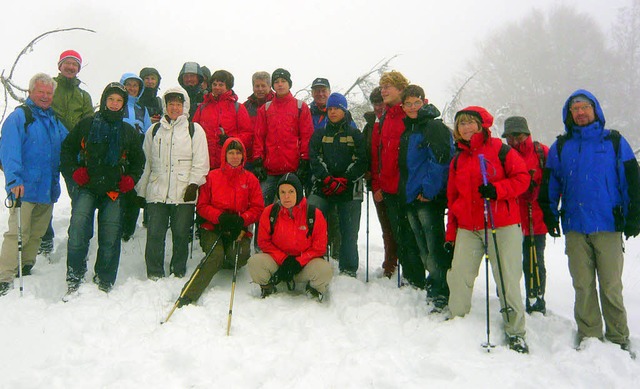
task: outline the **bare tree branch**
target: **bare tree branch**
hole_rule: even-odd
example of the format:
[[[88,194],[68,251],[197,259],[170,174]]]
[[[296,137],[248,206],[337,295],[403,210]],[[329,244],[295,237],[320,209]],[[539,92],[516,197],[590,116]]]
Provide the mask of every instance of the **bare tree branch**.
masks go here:
[[[34,45],[47,36],[54,33],[78,30],[95,33],[96,31],[90,29],[79,27],[74,27],[72,28],[65,28],[48,31],[38,36],[28,43],[18,55],[15,60],[7,77],[4,76],[4,69],[0,77],[0,81],[4,87],[5,91],[5,106],[0,122],[4,121],[8,105],[8,95],[18,102],[23,103],[26,99],[23,97],[19,97],[13,89],[16,89],[23,93],[27,93],[27,89],[21,88],[14,83],[12,79],[14,72],[21,57],[33,51]]]

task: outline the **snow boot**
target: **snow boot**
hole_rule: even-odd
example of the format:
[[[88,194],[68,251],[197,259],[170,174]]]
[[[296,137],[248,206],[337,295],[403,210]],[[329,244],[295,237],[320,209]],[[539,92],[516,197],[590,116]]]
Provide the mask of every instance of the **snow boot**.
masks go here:
[[[42,239],[41,242],[40,246],[38,250],[38,254],[45,255],[45,256],[51,254],[53,250],[53,239]]]
[[[98,285],[99,290],[104,291],[102,292],[109,293],[111,290],[113,285],[109,282],[107,281],[101,280],[99,276],[96,273],[93,278],[93,282]]]
[[[277,290],[274,284],[269,283],[269,284],[264,285],[260,285],[261,289],[261,298],[265,298],[272,294],[276,293],[278,291]]]
[[[524,354],[528,354],[529,350],[527,345],[523,337],[519,336],[509,336],[509,348],[514,351]]]
[[[531,304],[529,299],[526,299],[526,311],[529,315],[530,314],[534,312],[539,312],[543,314],[544,316],[546,313],[546,303],[543,297],[537,297],[535,301],[535,303]]]
[[[13,287],[13,283],[11,282],[0,282],[0,296],[3,296],[7,294]]]
[[[78,291],[82,282],[81,280],[75,280],[73,281],[67,281],[68,290],[67,290],[66,294],[62,297],[62,301],[66,303],[75,298],[79,295]]]
[[[192,299],[186,296],[179,298],[177,304],[177,308],[180,308],[186,305],[189,305],[193,302]]]
[[[307,283],[306,288],[306,293],[309,298],[315,299],[319,302],[322,302],[324,298],[324,294],[319,292],[318,290],[310,286],[310,283]]]

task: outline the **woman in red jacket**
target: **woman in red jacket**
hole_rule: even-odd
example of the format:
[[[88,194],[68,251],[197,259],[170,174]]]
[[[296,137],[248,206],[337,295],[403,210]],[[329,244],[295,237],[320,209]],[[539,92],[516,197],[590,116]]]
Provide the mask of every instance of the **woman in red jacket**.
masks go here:
[[[463,316],[470,312],[473,287],[486,247],[500,298],[501,306],[505,300],[508,307],[502,307],[505,332],[509,340],[509,348],[524,353],[529,351],[525,341],[525,311],[520,292],[522,245],[522,233],[519,225],[520,216],[517,198],[529,187],[530,179],[524,162],[517,152],[504,145],[499,138],[492,138],[490,129],[494,118],[482,107],[470,106],[456,113],[454,135],[459,151],[450,164],[447,192],[449,210],[446,236],[447,246],[455,247],[452,266],[447,275],[447,281],[450,289],[449,306],[452,316]],[[493,227],[485,219],[484,201],[488,201],[495,231],[487,234],[489,239],[485,241],[486,230]],[[488,183],[484,186],[480,165],[480,154],[485,157]],[[497,259],[493,236],[496,237],[499,255]],[[499,271],[498,260],[502,271]]]
[[[290,290],[295,289],[295,283],[306,283],[306,290],[309,296],[322,301],[324,294],[333,274],[332,265],[322,258],[326,252],[327,240],[327,223],[319,209],[312,209],[314,216],[308,216],[307,201],[303,196],[302,184],[294,173],[286,173],[279,181],[277,187],[278,201],[266,207],[259,221],[258,244],[262,251],[249,258],[248,269],[253,281],[261,286],[261,294],[263,298],[277,291],[274,285],[285,281]],[[278,206],[273,215],[271,210]],[[313,223],[308,222],[311,218]]]
[[[200,243],[203,251],[208,252],[215,241],[222,237],[179,303],[180,307],[198,299],[220,268],[234,268],[236,253],[236,245],[239,245],[238,258],[238,268],[246,264],[250,254],[250,235],[247,231],[247,227],[256,222],[264,208],[264,204],[259,183],[255,176],[244,169],[246,154],[244,146],[238,138],[228,138],[222,147],[221,162],[221,168],[210,171],[207,176],[205,184],[200,187],[199,195],[196,208],[197,212],[205,221],[202,225]]]
[[[230,72],[223,70],[218,70],[211,76],[210,85],[211,92],[204,96],[203,102],[194,113],[193,122],[200,124],[205,131],[208,144],[211,170],[220,167],[221,149],[227,138],[232,136],[240,139],[246,149],[250,149],[253,142],[253,130],[248,112],[244,106],[238,102],[238,97],[232,89],[234,85],[234,77]]]

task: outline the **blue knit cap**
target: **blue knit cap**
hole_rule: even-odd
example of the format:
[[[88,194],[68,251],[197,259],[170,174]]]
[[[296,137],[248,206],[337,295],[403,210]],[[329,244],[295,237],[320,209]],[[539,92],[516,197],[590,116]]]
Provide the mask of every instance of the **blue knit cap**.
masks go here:
[[[339,93],[332,93],[329,97],[326,104],[327,108],[333,107],[342,109],[345,113],[348,111],[348,104],[346,99],[345,96]]]

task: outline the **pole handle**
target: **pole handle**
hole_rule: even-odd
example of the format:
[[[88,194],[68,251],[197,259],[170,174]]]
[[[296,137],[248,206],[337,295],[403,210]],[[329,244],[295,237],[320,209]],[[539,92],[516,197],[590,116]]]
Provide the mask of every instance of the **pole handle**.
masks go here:
[[[480,165],[480,169],[483,183],[485,185],[489,184],[488,183],[486,165],[486,160],[483,153],[478,155]]]

